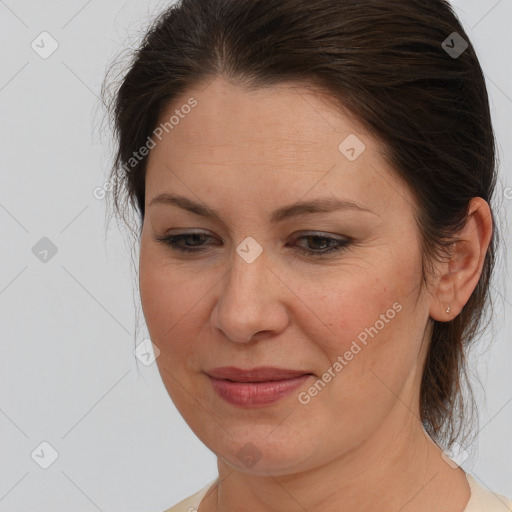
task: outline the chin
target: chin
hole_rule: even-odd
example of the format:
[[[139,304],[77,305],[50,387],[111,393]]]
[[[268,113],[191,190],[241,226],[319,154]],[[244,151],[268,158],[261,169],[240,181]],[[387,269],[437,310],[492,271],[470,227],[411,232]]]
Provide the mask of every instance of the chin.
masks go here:
[[[237,432],[227,426],[227,433],[210,432],[206,437],[204,432],[197,432],[198,436],[216,456],[232,468],[238,471],[253,475],[266,476],[270,474],[274,476],[291,474],[308,469],[310,462],[314,468],[314,464],[312,460],[317,452],[319,447],[309,437],[306,439],[298,438],[284,429],[279,436],[277,433],[278,429],[266,431],[262,434],[260,429],[255,428],[248,431],[245,427],[243,434]]]

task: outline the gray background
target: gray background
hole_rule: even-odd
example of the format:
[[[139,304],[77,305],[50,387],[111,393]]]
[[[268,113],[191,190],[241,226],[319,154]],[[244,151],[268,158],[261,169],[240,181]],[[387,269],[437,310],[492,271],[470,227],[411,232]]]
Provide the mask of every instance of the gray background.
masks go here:
[[[0,306],[1,324],[0,391],[0,511],[136,511],[161,512],[216,477],[215,457],[193,434],[176,411],[165,390],[155,365],[138,364],[132,349],[147,337],[136,290],[131,251],[126,234],[114,222],[106,229],[106,199],[102,198],[112,150],[98,97],[105,71],[122,48],[135,48],[150,17],[169,2],[109,0],[36,1],[0,0],[0,149],[1,168],[0,179]],[[495,323],[471,358],[482,385],[474,384],[480,406],[480,431],[476,443],[466,448],[467,456],[462,465],[483,485],[512,497],[512,447],[511,440],[512,390],[510,373],[512,304],[505,255],[502,251],[493,288],[496,311]],[[488,83],[501,162],[498,196],[503,242],[510,246],[508,227],[512,203],[511,147],[512,113],[511,30],[512,0],[458,0],[454,4],[479,54]],[[39,53],[51,49],[51,40],[38,37],[45,30],[60,46],[45,60],[30,46],[35,39]],[[59,456],[47,469],[53,451],[41,442],[48,442]]]

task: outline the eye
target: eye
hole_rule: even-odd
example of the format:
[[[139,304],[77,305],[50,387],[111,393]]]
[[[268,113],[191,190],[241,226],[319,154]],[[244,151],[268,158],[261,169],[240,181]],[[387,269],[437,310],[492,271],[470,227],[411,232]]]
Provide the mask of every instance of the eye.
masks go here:
[[[313,249],[305,248],[298,245],[296,250],[301,254],[311,256],[321,256],[340,251],[348,246],[350,242],[349,240],[335,238],[318,234],[309,234],[296,238],[295,241],[304,240],[304,239],[308,241],[309,246],[313,240]]]
[[[204,248],[201,242],[205,239],[213,238],[204,233],[184,233],[184,234],[161,236],[154,237],[156,241],[164,244],[170,247],[174,250],[190,253],[195,253],[202,252]],[[192,244],[183,246],[179,244],[185,240],[192,240]]]

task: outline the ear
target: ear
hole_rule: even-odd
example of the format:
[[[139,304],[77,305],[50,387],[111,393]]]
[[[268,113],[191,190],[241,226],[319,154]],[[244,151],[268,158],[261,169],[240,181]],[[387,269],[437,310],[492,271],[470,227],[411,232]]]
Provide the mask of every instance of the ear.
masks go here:
[[[437,283],[432,293],[432,300],[430,308],[430,317],[435,320],[444,322],[449,321],[457,316],[469,299],[479,280],[492,235],[493,227],[491,212],[488,203],[480,197],[471,199],[466,226],[456,234],[460,240],[451,245],[451,258],[440,266]],[[445,312],[449,306],[449,313]]]

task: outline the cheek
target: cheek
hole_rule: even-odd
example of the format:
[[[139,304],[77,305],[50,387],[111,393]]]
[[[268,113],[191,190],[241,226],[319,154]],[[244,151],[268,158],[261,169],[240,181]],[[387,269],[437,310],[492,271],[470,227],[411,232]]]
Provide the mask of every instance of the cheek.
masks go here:
[[[198,394],[195,385],[198,351],[198,342],[201,338],[200,330],[205,321],[205,310],[201,299],[210,287],[202,286],[191,276],[161,255],[158,250],[141,245],[139,268],[139,281],[141,301],[145,320],[152,343],[158,348],[159,352],[156,363],[164,385],[173,403],[187,421],[191,420],[197,405],[196,399],[191,399]]]
[[[383,270],[377,277],[369,273],[332,278],[321,284],[316,280],[303,280],[297,295],[300,299],[302,311],[294,318],[301,319],[303,332],[309,332],[325,352],[333,358],[349,350],[354,340],[358,340],[362,344],[373,336],[377,337],[390,330],[400,315],[398,310],[403,310],[402,300],[396,287],[390,285]]]
[[[160,254],[160,250],[144,246],[142,243],[139,266],[140,279],[139,279],[141,302],[146,323],[153,343],[159,348],[164,359],[171,353],[175,353],[190,346],[193,332],[187,332],[199,323],[190,320],[200,313],[201,290],[204,296],[205,287],[199,287],[194,284],[193,278],[187,277],[180,267],[170,263]]]
[[[328,398],[325,403],[340,403],[340,410],[357,411],[363,403],[372,405],[377,399],[394,399],[391,390],[398,391],[415,365],[419,345],[409,324],[409,311],[413,309],[414,294],[405,294],[401,291],[407,288],[406,284],[397,282],[394,276],[396,269],[393,265],[383,266],[371,273],[368,269],[363,273],[329,279],[325,283],[303,279],[298,295],[303,305],[295,317],[300,320],[302,330],[324,355],[316,369],[316,373],[327,383],[325,387],[318,386]],[[351,403],[354,407],[341,407]],[[330,292],[323,291],[330,288]]]

